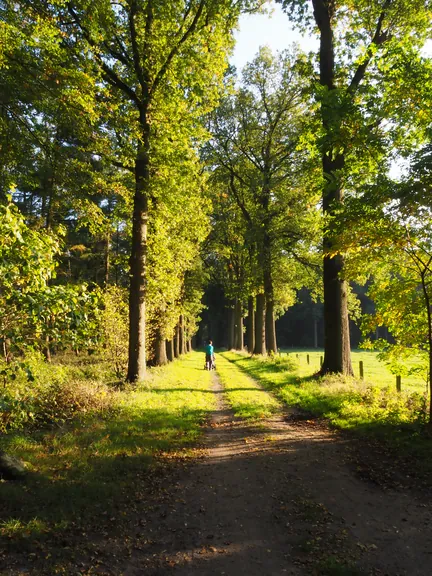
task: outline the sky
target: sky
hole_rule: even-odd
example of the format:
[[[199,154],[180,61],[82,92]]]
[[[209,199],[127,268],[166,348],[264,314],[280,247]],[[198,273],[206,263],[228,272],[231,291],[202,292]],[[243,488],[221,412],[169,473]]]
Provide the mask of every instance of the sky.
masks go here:
[[[242,15],[239,24],[239,31],[235,34],[236,40],[236,44],[233,55],[230,62],[240,69],[256,55],[260,46],[268,45],[273,51],[280,50],[287,48],[294,42],[298,42],[304,51],[316,50],[318,46],[317,40],[313,38],[302,37],[297,31],[293,30],[287,16],[282,10],[280,5],[272,3],[273,14],[264,14]]]
[[[256,55],[260,46],[268,45],[273,51],[280,50],[287,48],[294,42],[298,42],[304,51],[318,51],[318,39],[315,37],[302,37],[299,32],[293,29],[286,14],[282,10],[280,4],[271,3],[273,13],[269,15],[264,14],[244,15],[240,17],[239,30],[235,35],[236,39],[236,44],[233,55],[230,62],[240,69]],[[432,40],[429,40],[424,50],[425,54],[432,56]]]

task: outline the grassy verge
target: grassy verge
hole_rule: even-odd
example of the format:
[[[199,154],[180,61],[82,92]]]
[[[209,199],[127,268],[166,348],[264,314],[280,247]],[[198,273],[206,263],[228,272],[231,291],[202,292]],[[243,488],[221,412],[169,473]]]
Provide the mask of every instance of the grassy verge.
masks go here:
[[[378,353],[373,351],[357,350],[352,350],[351,354],[353,370],[356,377],[360,378],[360,361],[363,362],[364,376],[366,382],[376,386],[396,388],[396,377],[385,363],[377,359]],[[297,367],[297,376],[304,377],[310,376],[319,371],[321,358],[323,358],[324,352],[318,349],[283,349],[280,354],[283,359],[288,358],[295,362]],[[402,375],[402,389],[412,392],[424,392],[426,389],[426,380],[418,373],[414,374]],[[405,367],[406,371],[419,366],[412,358],[405,361]],[[306,357],[309,356],[309,365]]]
[[[91,415],[84,419],[75,420],[59,429],[48,429],[30,432],[14,431],[1,437],[0,448],[25,461],[31,471],[24,483],[4,482],[0,485],[2,500],[0,515],[0,533],[10,545],[14,543],[26,547],[33,540],[42,540],[62,533],[65,529],[77,530],[80,524],[90,523],[99,531],[108,530],[111,522],[120,523],[126,506],[140,500],[149,467],[155,454],[165,451],[179,450],[186,447],[199,436],[201,423],[214,408],[214,396],[210,392],[210,374],[202,369],[202,354],[194,353],[161,369],[152,370],[146,383],[137,389],[117,393],[109,411]]]
[[[273,359],[253,357],[227,351],[222,356],[262,385],[264,389],[272,393],[281,401],[289,406],[293,406],[329,420],[334,426],[357,433],[370,440],[377,439],[396,450],[397,456],[403,458],[414,458],[412,475],[426,476],[432,474],[432,463],[429,458],[432,445],[431,438],[424,434],[425,396],[417,392],[402,391],[399,395],[395,390],[353,379],[334,375],[319,379],[300,376],[295,356],[284,356]]]
[[[250,420],[268,417],[280,408],[280,404],[275,398],[264,391],[250,378],[240,370],[233,369],[232,363],[228,361],[224,354],[218,354],[217,363],[217,371],[221,382],[225,389],[225,395],[236,416]]]

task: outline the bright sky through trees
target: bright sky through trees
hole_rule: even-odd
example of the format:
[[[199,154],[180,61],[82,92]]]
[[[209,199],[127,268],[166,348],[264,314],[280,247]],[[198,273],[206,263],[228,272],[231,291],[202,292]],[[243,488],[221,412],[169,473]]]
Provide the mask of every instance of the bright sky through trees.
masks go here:
[[[256,55],[260,47],[266,45],[273,51],[286,49],[294,42],[298,43],[303,51],[317,51],[319,47],[318,37],[304,36],[294,29],[287,16],[282,10],[281,5],[271,2],[270,14],[245,14],[240,18],[238,31],[235,35],[236,44],[231,61],[239,70]],[[403,170],[403,162],[399,160],[393,163],[390,173],[392,177],[399,177]],[[432,38],[426,44],[423,50],[425,55],[432,56]]]
[[[260,46],[268,45],[273,51],[287,48],[294,42],[298,42],[302,50],[307,51],[317,51],[319,44],[317,37],[303,36],[296,30],[294,30],[287,16],[282,10],[281,5],[271,2],[271,14],[265,14],[243,15],[240,19],[238,32],[235,34],[236,44],[233,55],[230,62],[239,69],[241,68],[256,55]],[[427,42],[424,51],[425,54],[432,56],[432,39]]]
[[[294,30],[286,15],[282,10],[280,5],[271,2],[271,14],[263,14],[245,15],[241,16],[239,24],[239,31],[235,34],[236,44],[231,61],[237,68],[241,68],[256,55],[260,46],[268,45],[273,51],[286,49],[294,42],[298,42],[304,51],[317,50],[318,46],[318,39],[310,37],[303,37],[298,31]]]

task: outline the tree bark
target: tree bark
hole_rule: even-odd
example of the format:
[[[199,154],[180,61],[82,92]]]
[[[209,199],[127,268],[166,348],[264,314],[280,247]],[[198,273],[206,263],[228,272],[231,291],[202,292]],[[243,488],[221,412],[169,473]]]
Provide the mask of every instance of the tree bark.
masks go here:
[[[162,335],[160,329],[157,329],[154,344],[154,366],[161,366],[167,364],[168,361],[166,351],[166,347],[165,340]]]
[[[166,348],[167,360],[171,362],[172,361],[173,361],[175,356],[174,351],[174,339],[170,339],[172,340],[166,341]]]
[[[144,124],[143,135],[143,143],[139,145],[135,165],[135,189],[133,213],[132,240],[130,262],[129,318],[129,355],[127,381],[136,382],[144,379],[146,372],[146,344],[145,335],[146,321],[145,317],[146,307],[146,268],[147,246],[148,202],[147,192],[149,181],[149,160],[150,126],[146,119],[146,110],[141,112],[141,124]]]
[[[234,345],[235,349],[242,351],[244,346],[243,341],[243,324],[242,309],[242,305],[240,299],[236,299],[235,304],[234,314],[235,320],[235,326]]]
[[[174,352],[175,358],[178,358],[180,354],[180,328],[178,323],[175,328],[174,345]]]
[[[432,312],[429,294],[427,288],[426,277],[426,269],[421,274],[421,280],[422,288],[424,296],[426,309],[427,313],[428,327],[428,340],[429,372],[428,376],[429,382],[429,420],[428,424],[429,428],[432,428]]]
[[[185,340],[184,319],[183,315],[180,315],[179,322],[179,354],[183,356],[186,352]]]
[[[104,273],[105,271],[104,277],[105,275],[104,282],[106,288],[109,284],[110,266],[110,244],[111,236],[109,230],[106,235],[105,242],[105,248],[104,269],[105,267]]]
[[[258,294],[256,297],[256,310],[255,333],[255,343],[254,354],[265,354],[266,352],[265,323],[265,312],[266,308],[265,303],[265,294]]]
[[[45,358],[48,363],[51,363],[51,357],[50,340],[49,336],[46,336],[45,341],[45,346],[43,352]]]
[[[271,240],[267,232],[265,232],[264,237],[263,248],[264,252],[263,277],[265,300],[265,327],[266,349],[268,354],[276,353],[277,349],[274,310],[274,292],[271,267]]]
[[[248,313],[247,336],[247,347],[250,354],[254,354],[255,344],[255,316],[254,296],[249,296],[248,301]]]
[[[228,337],[228,349],[230,350],[235,348],[235,311],[233,306],[231,305],[229,309],[229,316]]]
[[[353,374],[350,353],[350,346],[349,323],[347,301],[347,286],[342,277],[344,263],[342,255],[328,256],[332,251],[335,242],[331,228],[324,231],[324,251],[323,270],[324,292],[324,362],[320,373],[336,373]],[[323,0],[312,0],[315,20],[320,31],[320,83],[328,89],[321,102],[321,114],[324,132],[335,131],[335,113],[330,95],[335,88],[334,38],[332,24],[334,4]],[[343,202],[343,191],[340,181],[340,171],[344,168],[345,160],[344,155],[335,151],[331,144],[323,147],[322,152],[322,166],[324,178],[323,197],[323,211],[325,215],[333,215],[338,206]]]

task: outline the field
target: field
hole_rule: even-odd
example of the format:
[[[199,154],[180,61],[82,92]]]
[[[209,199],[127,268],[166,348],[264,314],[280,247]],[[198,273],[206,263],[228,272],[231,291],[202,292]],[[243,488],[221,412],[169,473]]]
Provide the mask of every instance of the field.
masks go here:
[[[392,387],[396,388],[396,375],[391,372],[388,366],[377,358],[378,352],[359,350],[352,350],[352,364],[355,377],[359,379],[359,363],[363,360],[364,376],[365,383],[375,385],[382,387]],[[281,357],[287,356],[298,365],[297,370],[298,377],[307,377],[312,375],[318,371],[320,367],[320,360],[324,354],[323,350],[315,349],[293,348],[295,349],[281,349]],[[422,373],[408,375],[402,374],[402,390],[421,392],[426,391],[427,383]],[[409,370],[416,366],[415,360],[407,360],[404,368]],[[307,355],[309,355],[309,365],[307,362]]]

